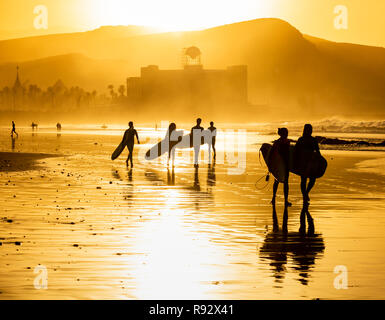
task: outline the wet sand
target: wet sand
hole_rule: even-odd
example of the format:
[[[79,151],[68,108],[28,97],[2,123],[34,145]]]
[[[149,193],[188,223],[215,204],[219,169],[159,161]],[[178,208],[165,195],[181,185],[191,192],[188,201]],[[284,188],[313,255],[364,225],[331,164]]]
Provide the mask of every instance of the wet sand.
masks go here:
[[[43,159],[47,158],[60,156],[61,155],[47,154],[32,153],[10,152],[0,152],[0,172],[20,171],[36,169],[37,161]]]
[[[33,165],[15,170],[0,169],[0,178],[0,299],[316,299],[385,299],[385,275],[383,268],[385,261],[385,215],[385,182],[378,170],[366,170],[368,161],[372,167],[385,159],[385,152],[323,151],[329,163],[327,174],[318,181],[311,195],[310,211],[315,221],[316,237],[303,237],[298,234],[301,199],[298,176],[291,176],[290,198],[294,205],[289,210],[289,233],[287,237],[272,230],[271,183],[266,187],[263,179],[256,183],[267,171],[258,160],[258,145],[273,138],[248,133],[246,172],[240,175],[228,175],[230,164],[202,165],[195,171],[188,158],[179,156],[175,170],[168,170],[161,162],[139,163],[131,170],[125,168],[126,151],[115,163],[110,160],[110,155],[121,139],[120,135],[91,132],[63,132],[60,137],[53,132],[22,133],[15,142],[1,135],[2,151],[16,153],[0,155],[0,159],[17,159],[16,152],[28,153],[61,154],[57,157],[31,156]],[[348,289],[337,290],[334,286],[334,268],[339,265],[347,266],[348,274]],[[48,269],[48,290],[34,288],[35,268],[40,265]],[[277,200],[278,222],[282,225],[282,186]],[[135,160],[139,151],[148,149],[149,145],[135,146]],[[139,131],[144,137],[154,133]]]

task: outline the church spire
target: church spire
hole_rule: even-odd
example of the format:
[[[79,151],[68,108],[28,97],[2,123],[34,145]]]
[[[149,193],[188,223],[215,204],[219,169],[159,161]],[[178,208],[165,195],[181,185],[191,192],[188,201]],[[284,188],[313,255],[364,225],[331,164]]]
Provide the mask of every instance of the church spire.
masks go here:
[[[19,77],[19,67],[17,64],[16,71],[17,69],[16,79],[14,85],[14,89],[17,89],[21,87],[21,85]]]

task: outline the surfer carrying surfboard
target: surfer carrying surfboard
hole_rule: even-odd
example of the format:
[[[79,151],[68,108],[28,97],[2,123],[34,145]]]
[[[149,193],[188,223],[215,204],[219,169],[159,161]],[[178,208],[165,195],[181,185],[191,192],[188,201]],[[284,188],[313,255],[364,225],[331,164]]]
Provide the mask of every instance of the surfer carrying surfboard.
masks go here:
[[[289,189],[289,170],[290,148],[290,141],[288,138],[288,128],[279,128],[278,131],[279,139],[275,141],[271,150],[267,163],[270,163],[275,160],[273,158],[279,155],[283,161],[284,165],[284,179],[283,183],[284,185],[284,189],[285,207],[290,207],[292,204],[288,201]],[[275,178],[273,188],[273,193],[272,204],[275,205],[276,194],[279,186],[279,181]]]
[[[202,132],[204,128],[200,126],[203,119],[199,118],[196,121],[197,125],[193,127],[192,127],[190,135],[190,146],[195,148],[194,149],[194,167],[199,167],[199,166],[198,162],[200,149],[202,141]]]
[[[165,138],[166,141],[168,141],[168,157],[167,166],[169,166],[169,162],[171,157],[172,157],[172,167],[174,167],[175,155],[175,146],[182,140],[182,136],[178,135],[181,133],[183,134],[183,132],[177,132],[176,129],[176,125],[175,123],[171,123],[167,131]]]
[[[320,151],[318,142],[316,138],[312,136],[313,129],[311,124],[306,124],[304,127],[303,134],[298,140],[296,144],[294,154],[295,164],[298,168],[301,173],[301,190],[303,197],[304,202],[307,203],[310,201],[309,194],[311,190],[314,186],[317,178],[310,177],[311,164],[314,158],[314,154],[320,155]],[[307,179],[309,179],[309,183],[307,183]]]
[[[127,168],[128,166],[128,161],[130,161],[131,167],[132,169],[133,167],[133,157],[134,141],[136,136],[139,145],[140,143],[139,138],[136,129],[134,129],[134,125],[132,121],[130,121],[129,124],[129,129],[126,130],[124,134],[123,140],[125,145],[126,145],[129,152],[128,159],[127,157],[126,164]]]

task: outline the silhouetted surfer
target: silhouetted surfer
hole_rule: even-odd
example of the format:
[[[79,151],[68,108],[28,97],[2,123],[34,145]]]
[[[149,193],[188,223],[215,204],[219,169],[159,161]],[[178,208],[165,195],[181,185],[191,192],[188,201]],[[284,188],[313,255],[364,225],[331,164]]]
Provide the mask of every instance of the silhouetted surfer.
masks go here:
[[[215,149],[216,138],[217,130],[215,126],[214,128],[214,122],[211,121],[210,124],[210,128],[209,126],[208,131],[209,129],[212,135],[212,145],[211,145],[213,149],[214,153],[214,161],[216,158],[216,147]]]
[[[130,161],[131,167],[132,169],[133,165],[133,156],[134,140],[136,136],[139,145],[140,143],[137,131],[134,128],[133,122],[131,120],[129,123],[129,129],[126,130],[124,134],[123,140],[124,140],[129,152],[128,159],[127,157],[126,164],[127,168],[128,166],[128,161]]]
[[[193,127],[192,126],[190,137],[190,146],[195,148],[194,149],[194,167],[198,168],[198,160],[200,148],[202,141],[202,137],[201,133],[204,129],[204,128],[200,126],[202,121],[199,117],[196,121],[197,125]]]
[[[320,154],[318,142],[316,138],[311,135],[313,130],[311,124],[307,124],[304,126],[303,135],[298,140],[295,147],[295,160],[297,168],[301,170],[301,189],[304,201],[304,202],[308,203],[310,201],[309,194],[315,183],[316,179],[309,177],[310,164],[313,158],[315,152]],[[307,179],[309,179],[309,183],[307,185]]]
[[[165,138],[168,142],[168,156],[167,167],[169,164],[170,158],[172,155],[172,164],[174,167],[175,153],[175,149],[174,147],[177,143],[181,141],[182,137],[178,137],[177,140],[175,136],[173,136],[173,131],[174,133],[176,129],[176,125],[175,123],[171,123],[167,131]]]
[[[15,123],[16,122],[12,121],[12,127],[11,136],[13,137],[14,132],[18,138],[18,133],[16,131],[15,127]]]
[[[289,168],[290,146],[290,141],[288,138],[288,128],[278,128],[278,134],[280,138],[274,142],[272,149],[270,152],[270,156],[274,154],[277,151],[279,155],[280,155],[284,162],[285,168],[284,196],[285,200],[285,206],[291,207],[291,203],[288,201],[289,187]],[[279,181],[275,179],[273,187],[273,193],[272,204],[275,205],[275,201],[277,190],[279,185]]]

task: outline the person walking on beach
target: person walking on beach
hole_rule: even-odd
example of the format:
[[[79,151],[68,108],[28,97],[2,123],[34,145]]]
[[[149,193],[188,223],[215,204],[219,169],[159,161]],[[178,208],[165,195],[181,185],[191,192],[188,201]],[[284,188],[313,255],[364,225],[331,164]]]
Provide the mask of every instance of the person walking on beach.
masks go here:
[[[129,124],[129,128],[125,131],[123,139],[124,140],[129,152],[128,159],[127,157],[126,164],[127,168],[128,166],[128,161],[130,161],[131,167],[132,169],[133,167],[133,156],[134,140],[136,136],[139,145],[140,143],[137,131],[134,129],[134,125],[132,121],[130,121]]]
[[[194,167],[197,168],[199,167],[198,161],[201,143],[202,143],[202,132],[204,129],[201,125],[202,120],[203,119],[199,118],[196,121],[196,126],[192,127],[190,135],[190,146],[195,148],[194,149]]]
[[[210,127],[208,129],[211,133],[211,145],[213,149],[214,153],[214,161],[216,158],[216,150],[215,146],[216,142],[216,138],[217,130],[215,126],[214,128],[214,123],[212,120],[210,123]]]
[[[176,125],[175,123],[171,123],[167,131],[165,138],[168,142],[168,155],[167,168],[169,165],[170,158],[172,158],[172,167],[174,167],[175,155],[175,146],[181,141],[182,137],[180,136],[176,137],[173,133],[176,132]]]
[[[288,201],[289,189],[289,167],[290,145],[290,141],[288,138],[288,128],[278,128],[278,134],[280,138],[274,142],[272,149],[269,154],[269,158],[275,154],[276,152],[280,155],[283,160],[285,168],[285,172],[284,189],[285,207],[291,207],[292,204]],[[275,205],[275,201],[278,188],[279,184],[279,181],[275,179],[273,186],[273,193],[272,204]],[[271,161],[268,159],[268,163]]]
[[[13,137],[14,132],[18,138],[18,133],[16,131],[15,127],[15,123],[16,122],[12,121],[12,127],[11,136]]]
[[[317,179],[309,176],[310,165],[314,155],[314,153],[320,154],[319,144],[316,138],[312,136],[313,129],[311,124],[306,124],[304,127],[303,134],[298,140],[295,147],[294,156],[297,168],[300,169],[301,175],[301,190],[303,197],[304,203],[308,204],[310,201],[309,194],[311,190],[314,186]],[[307,184],[307,179],[310,181]]]

